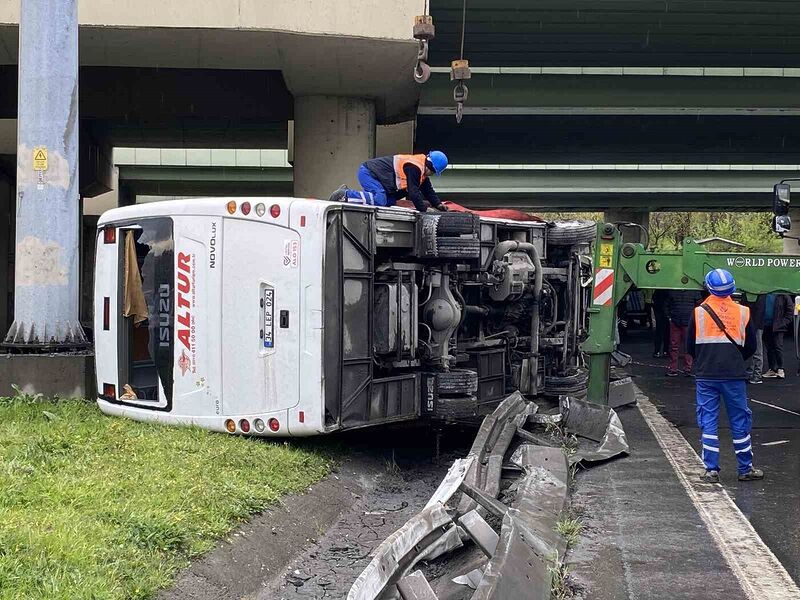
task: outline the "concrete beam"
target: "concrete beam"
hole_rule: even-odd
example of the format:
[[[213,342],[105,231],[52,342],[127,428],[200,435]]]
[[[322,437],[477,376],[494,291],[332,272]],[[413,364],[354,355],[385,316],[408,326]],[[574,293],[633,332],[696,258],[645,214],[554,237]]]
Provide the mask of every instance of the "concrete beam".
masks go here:
[[[773,184],[782,179],[800,176],[800,165],[752,165],[746,170],[738,170],[737,165],[687,165],[678,171],[674,165],[621,165],[617,168],[589,167],[559,168],[556,164],[537,168],[467,167],[456,165],[436,181],[436,188],[441,197],[477,208],[515,207],[526,210],[597,211],[612,209],[664,211],[721,210],[770,210]],[[120,185],[138,195],[188,196],[217,195],[292,195],[293,169],[289,167],[176,167],[119,165]]]
[[[124,188],[127,195],[182,196],[242,196],[246,195],[271,196],[291,196],[293,188],[293,171],[291,167],[252,168],[244,167],[172,167],[120,165],[118,174],[120,189]]]
[[[422,150],[432,147],[440,147],[447,152],[451,162],[477,164],[541,163],[554,164],[687,163],[800,164],[800,134],[795,117],[777,116],[711,116],[573,115],[569,116],[541,115],[488,116],[484,115],[469,115],[458,126],[452,116],[423,116],[418,119],[416,148]]]
[[[566,74],[474,74],[469,83],[469,97],[464,109],[465,115],[613,115],[617,114],[660,115],[800,115],[800,78],[752,76],[732,77],[710,76],[673,77],[570,74],[568,69]],[[455,114],[449,75],[436,73],[422,88],[419,111],[421,115]]]

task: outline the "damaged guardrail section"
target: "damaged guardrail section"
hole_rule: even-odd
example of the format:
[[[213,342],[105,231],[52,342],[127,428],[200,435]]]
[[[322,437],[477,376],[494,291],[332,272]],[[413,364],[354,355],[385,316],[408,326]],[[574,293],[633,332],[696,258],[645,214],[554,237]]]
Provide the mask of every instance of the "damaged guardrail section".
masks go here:
[[[556,531],[556,524],[568,504],[570,465],[607,459],[629,450],[619,418],[612,409],[563,396],[557,410],[539,414],[539,406],[516,392],[505,399],[492,414],[485,417],[467,457],[455,461],[424,509],[378,546],[373,558],[351,587],[347,600],[436,600],[447,597],[480,600],[521,598],[550,599],[551,573],[562,564],[568,543]],[[552,428],[572,434],[575,444],[567,445],[553,435]]]

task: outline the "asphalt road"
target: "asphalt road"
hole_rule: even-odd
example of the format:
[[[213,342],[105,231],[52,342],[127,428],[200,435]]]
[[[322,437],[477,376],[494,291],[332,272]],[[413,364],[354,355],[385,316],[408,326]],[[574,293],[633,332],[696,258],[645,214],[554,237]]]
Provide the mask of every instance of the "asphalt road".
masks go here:
[[[789,339],[785,342],[786,380],[766,379],[762,385],[748,386],[753,416],[752,436],[755,465],[764,470],[767,478],[760,482],[738,482],[736,478],[736,464],[726,413],[720,416],[721,477],[723,484],[764,541],[785,567],[794,580],[800,584],[800,413],[800,399],[800,378],[796,375],[798,363],[794,356],[793,341]],[[629,370],[639,386],[667,419],[675,425],[699,453],[700,433],[696,423],[694,401],[694,380],[686,377],[669,378],[665,376],[667,359],[654,359],[648,331],[632,332],[621,348],[633,356],[635,363]]]

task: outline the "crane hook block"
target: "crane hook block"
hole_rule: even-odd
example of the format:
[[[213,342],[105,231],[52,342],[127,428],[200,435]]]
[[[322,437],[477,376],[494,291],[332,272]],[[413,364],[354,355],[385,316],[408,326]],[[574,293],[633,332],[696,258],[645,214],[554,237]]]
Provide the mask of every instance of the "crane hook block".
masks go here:
[[[428,15],[420,15],[415,17],[415,20],[413,28],[413,37],[418,40],[423,40],[428,41],[434,39],[435,35],[435,29],[432,16]]]
[[[429,65],[425,62],[419,61],[416,65],[414,69],[414,79],[417,84],[422,84],[428,81],[431,75],[431,69]]]
[[[460,59],[462,60],[453,60],[451,63],[451,75],[450,77],[451,81],[461,81],[471,79],[471,74],[468,60]]]

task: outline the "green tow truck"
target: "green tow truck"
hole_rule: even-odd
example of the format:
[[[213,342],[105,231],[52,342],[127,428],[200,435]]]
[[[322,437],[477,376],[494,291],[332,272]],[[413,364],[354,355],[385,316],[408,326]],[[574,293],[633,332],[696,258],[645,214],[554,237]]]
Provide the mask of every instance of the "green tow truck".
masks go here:
[[[610,370],[612,354],[615,350],[615,332],[618,305],[632,287],[646,289],[703,290],[705,274],[716,268],[727,269],[734,277],[738,292],[753,300],[756,295],[774,292],[788,293],[794,296],[800,294],[800,256],[711,252],[701,244],[691,239],[685,239],[682,250],[671,252],[653,252],[640,243],[623,243],[620,225],[607,223],[599,225],[594,251],[594,271],[588,337],[580,347],[587,356],[589,369],[588,400],[601,404],[608,404]],[[784,181],[774,187],[772,229],[778,236],[796,239],[788,235],[791,228],[788,212],[790,197],[790,185]],[[795,353],[800,357],[800,320],[796,304],[794,324]]]

